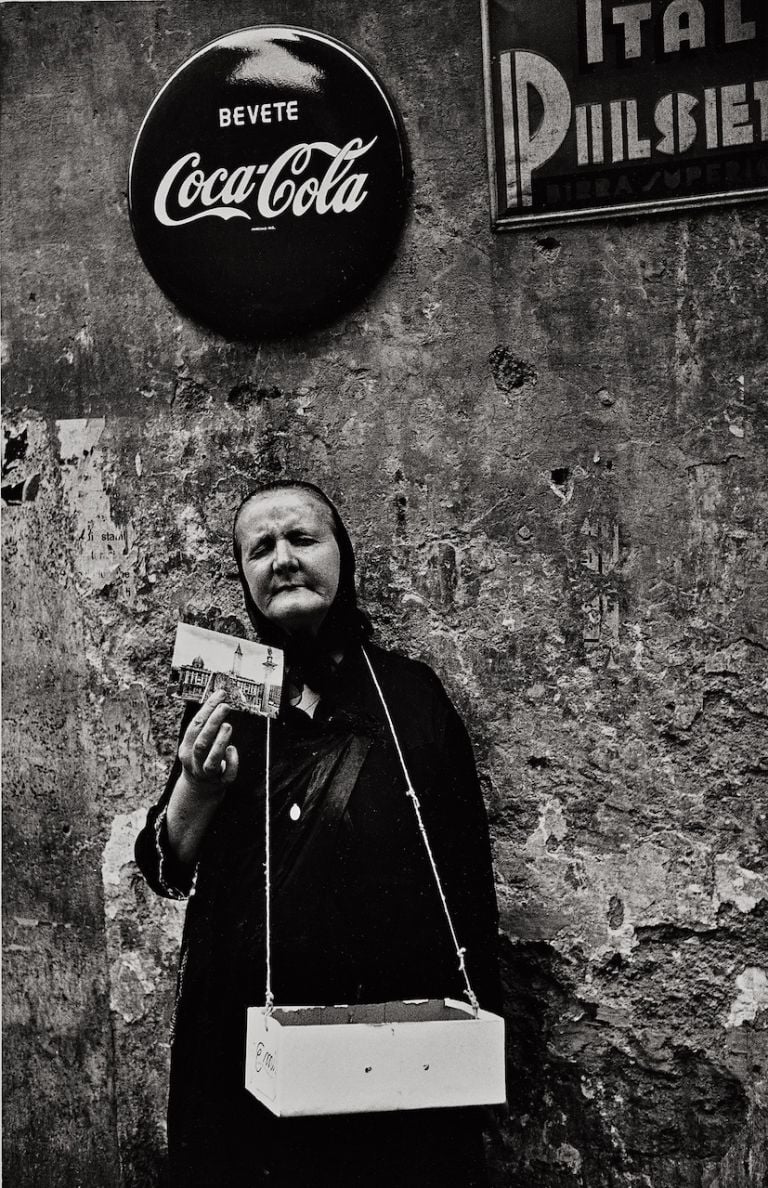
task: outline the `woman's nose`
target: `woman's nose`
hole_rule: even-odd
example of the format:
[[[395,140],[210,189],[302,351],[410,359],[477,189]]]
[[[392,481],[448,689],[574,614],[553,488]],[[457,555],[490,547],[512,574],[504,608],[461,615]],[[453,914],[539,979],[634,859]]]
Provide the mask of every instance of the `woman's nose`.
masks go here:
[[[297,563],[296,558],[290,543],[284,540],[278,540],[275,546],[273,560],[273,570],[279,570],[290,569],[295,567]]]

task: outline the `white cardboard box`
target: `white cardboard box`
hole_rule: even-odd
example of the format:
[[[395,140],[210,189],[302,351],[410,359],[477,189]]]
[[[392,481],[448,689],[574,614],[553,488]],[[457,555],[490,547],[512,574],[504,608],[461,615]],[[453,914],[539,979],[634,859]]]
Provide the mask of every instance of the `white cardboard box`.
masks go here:
[[[505,1101],[504,1020],[482,1009],[476,1018],[471,1008],[458,1000],[442,999],[326,1007],[276,1007],[268,1018],[263,1007],[248,1008],[245,1075],[245,1087],[277,1116],[321,1115],[490,1104]]]

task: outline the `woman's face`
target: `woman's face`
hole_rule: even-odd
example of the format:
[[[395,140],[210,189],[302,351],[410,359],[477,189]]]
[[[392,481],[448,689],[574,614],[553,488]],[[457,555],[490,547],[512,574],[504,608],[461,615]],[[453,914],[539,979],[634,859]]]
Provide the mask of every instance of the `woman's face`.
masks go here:
[[[337,594],[340,572],[340,555],[334,532],[331,512],[320,500],[299,488],[284,488],[255,495],[243,508],[237,520],[236,537],[240,547],[243,571],[252,597],[258,610],[268,619],[290,634],[316,634]]]

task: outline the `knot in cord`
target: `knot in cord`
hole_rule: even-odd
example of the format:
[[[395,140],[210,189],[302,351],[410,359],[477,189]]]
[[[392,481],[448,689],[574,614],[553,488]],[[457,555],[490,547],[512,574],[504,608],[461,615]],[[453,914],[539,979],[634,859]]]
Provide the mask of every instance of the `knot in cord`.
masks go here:
[[[470,984],[466,968],[466,960],[465,962],[466,951],[466,947],[457,947],[457,954],[459,961],[459,968],[464,977],[466,988],[464,993],[473,1009],[474,1014],[477,1019],[480,1008],[478,1000]]]

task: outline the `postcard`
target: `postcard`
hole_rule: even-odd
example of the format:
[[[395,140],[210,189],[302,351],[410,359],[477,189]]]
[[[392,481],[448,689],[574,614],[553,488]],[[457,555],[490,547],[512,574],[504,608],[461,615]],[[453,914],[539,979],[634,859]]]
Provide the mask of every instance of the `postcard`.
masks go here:
[[[275,718],[279,711],[284,667],[283,652],[276,648],[180,622],[177,629],[172,659],[170,691],[181,699],[202,702],[206,691],[226,690],[228,700],[234,709]]]

